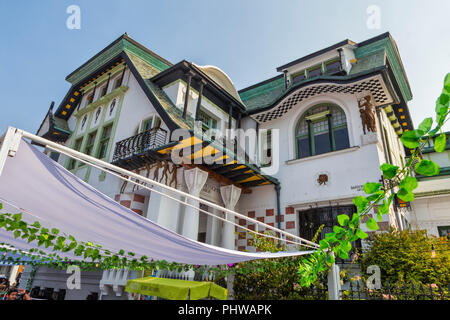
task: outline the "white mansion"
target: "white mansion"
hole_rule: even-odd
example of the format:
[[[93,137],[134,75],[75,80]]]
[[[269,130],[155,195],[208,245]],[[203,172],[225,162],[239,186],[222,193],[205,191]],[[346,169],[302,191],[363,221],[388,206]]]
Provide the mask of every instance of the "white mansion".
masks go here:
[[[238,91],[227,74],[215,66],[200,66],[184,60],[173,64],[124,34],[66,77],[71,87],[57,108],[51,107],[38,130],[38,135],[169,185],[310,240],[320,225],[325,225],[324,234],[337,222],[337,214],[353,212],[352,198],[362,194],[363,183],[383,180],[379,167],[384,162],[402,166],[406,154],[399,138],[405,130],[414,129],[407,104],[412,98],[411,89],[395,42],[389,32],[359,43],[346,40],[278,67],[276,76]],[[145,189],[140,188],[59,154],[48,152],[50,157],[91,185],[135,212],[167,228],[196,240],[236,250],[253,250],[245,234],[236,232],[234,227]],[[90,273],[83,277],[82,290],[66,292],[66,299],[85,298],[87,294],[101,295],[103,299],[123,299],[123,286],[128,278],[138,275],[123,271]],[[236,148],[230,150],[222,140],[194,132],[194,121],[201,121],[202,130],[214,129],[225,134],[226,129],[254,129],[259,140],[240,158]],[[43,290],[49,295],[53,292],[63,292],[67,275],[39,267],[34,276],[32,287]],[[380,226],[383,231],[391,227],[406,228],[413,224],[409,210],[395,201]],[[207,163],[200,161],[173,163],[171,155],[182,149],[184,159],[196,160],[208,153],[214,159]],[[181,140],[176,133],[179,128],[192,133],[191,137]],[[223,217],[220,211],[201,205],[202,209]],[[238,224],[254,230],[255,226],[238,219]]]

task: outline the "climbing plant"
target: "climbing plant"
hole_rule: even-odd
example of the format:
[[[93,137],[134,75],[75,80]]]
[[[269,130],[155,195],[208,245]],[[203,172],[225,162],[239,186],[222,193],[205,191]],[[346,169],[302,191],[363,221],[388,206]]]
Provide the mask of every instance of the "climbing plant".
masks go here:
[[[390,206],[395,196],[406,202],[410,202],[414,200],[413,190],[419,186],[416,178],[412,176],[413,171],[420,175],[431,176],[439,174],[440,170],[439,166],[431,160],[421,159],[421,152],[430,140],[434,138],[434,149],[438,152],[444,152],[446,144],[446,135],[442,130],[442,126],[448,119],[450,95],[450,73],[444,78],[444,87],[436,102],[434,126],[432,117],[427,118],[421,122],[417,129],[405,131],[400,139],[403,145],[410,150],[411,156],[405,165],[401,167],[385,163],[380,166],[384,179],[389,183],[368,182],[362,187],[367,196],[358,196],[352,199],[358,211],[351,217],[343,214],[338,216],[339,225],[333,226],[333,232],[327,233],[324,239],[320,240],[320,249],[302,260],[299,264],[298,273],[302,275],[300,279],[300,284],[305,287],[309,286],[316,281],[319,274],[330,267],[335,261],[335,257],[338,256],[343,259],[347,259],[352,248],[351,243],[359,239],[366,239],[369,235],[360,228],[363,220],[368,230],[375,231],[379,229],[377,220],[382,222],[382,216],[389,213]],[[375,206],[378,206],[376,219],[368,216]]]
[[[357,196],[352,200],[358,210],[350,217],[344,214],[338,216],[339,225],[333,226],[333,232],[327,233],[324,239],[319,241],[320,248],[298,262],[297,269],[301,286],[307,287],[316,282],[319,276],[333,264],[336,256],[346,260],[352,247],[351,243],[359,239],[366,239],[369,235],[360,228],[363,220],[368,230],[374,231],[379,229],[377,221],[381,221],[383,215],[388,214],[390,206],[395,195],[402,200],[409,202],[415,200],[413,191],[418,185],[416,178],[412,176],[413,171],[421,175],[432,176],[438,174],[440,169],[434,162],[421,158],[421,151],[430,139],[434,139],[434,147],[437,152],[444,152],[446,143],[446,136],[441,129],[448,117],[450,96],[450,72],[445,78],[443,91],[436,102],[436,113],[433,126],[433,118],[426,118],[416,130],[405,131],[401,138],[402,144],[411,151],[411,156],[402,168],[391,164],[383,164],[380,168],[384,177],[389,183],[368,182],[362,187],[367,196]],[[277,267],[277,263],[292,265],[293,261],[282,259],[276,261],[264,260],[254,263],[220,266],[200,266],[163,261],[156,261],[144,256],[137,258],[135,253],[122,250],[114,252],[92,242],[81,241],[54,228],[49,230],[36,221],[31,224],[23,220],[21,214],[1,213],[0,218],[0,228],[28,242],[32,247],[26,253],[7,243],[0,243],[0,250],[3,254],[0,259],[17,264],[45,265],[50,267],[66,269],[68,265],[79,265],[82,270],[121,268],[127,268],[132,270],[161,269],[181,271],[194,270],[202,272],[212,272],[219,276],[234,273],[245,274],[264,271],[267,266]],[[375,206],[378,206],[376,220],[368,215]],[[73,255],[77,259],[69,259],[66,255]],[[6,257],[8,252],[13,254]]]

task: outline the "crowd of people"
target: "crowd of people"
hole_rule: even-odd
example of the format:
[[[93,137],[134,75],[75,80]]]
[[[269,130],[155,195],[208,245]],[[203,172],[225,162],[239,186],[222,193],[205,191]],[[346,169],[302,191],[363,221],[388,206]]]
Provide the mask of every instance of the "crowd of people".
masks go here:
[[[23,289],[19,289],[15,286],[11,286],[8,279],[6,278],[0,278],[0,300],[31,300],[31,298],[29,294]]]

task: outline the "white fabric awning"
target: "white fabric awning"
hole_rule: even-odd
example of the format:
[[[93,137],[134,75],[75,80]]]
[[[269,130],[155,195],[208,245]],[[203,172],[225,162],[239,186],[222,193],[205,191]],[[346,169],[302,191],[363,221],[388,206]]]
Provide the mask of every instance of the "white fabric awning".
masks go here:
[[[144,255],[151,259],[202,265],[218,265],[265,258],[274,258],[307,254],[313,251],[305,251],[270,253],[249,253],[226,249],[194,241],[167,229],[145,218],[122,206],[83,181],[22,139],[15,157],[8,157],[0,177],[0,202],[4,201],[17,208],[15,213],[22,212],[24,220],[31,223],[37,220],[47,229],[56,228],[65,233],[72,235],[79,241],[90,241],[114,252],[122,249],[126,252],[135,252],[137,259]],[[16,239],[8,232],[0,229],[0,242],[6,242],[22,250],[29,250],[32,246],[20,239]]]

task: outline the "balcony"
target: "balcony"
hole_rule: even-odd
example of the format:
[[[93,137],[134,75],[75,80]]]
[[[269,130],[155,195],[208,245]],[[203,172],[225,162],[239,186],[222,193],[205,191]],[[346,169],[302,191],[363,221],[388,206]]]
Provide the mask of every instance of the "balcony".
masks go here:
[[[116,145],[113,156],[112,163],[126,169],[131,170],[145,166],[146,163],[151,163],[158,157],[154,150],[166,144],[167,131],[161,128],[154,128],[117,142]]]

